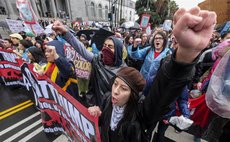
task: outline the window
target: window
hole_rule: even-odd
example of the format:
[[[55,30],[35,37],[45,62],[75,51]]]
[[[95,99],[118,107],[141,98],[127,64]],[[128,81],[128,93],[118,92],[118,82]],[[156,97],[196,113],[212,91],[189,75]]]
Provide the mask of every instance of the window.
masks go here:
[[[98,6],[98,13],[100,18],[102,18],[102,5],[100,3]]]
[[[130,11],[130,14],[129,21],[131,21],[132,15],[132,11]]]
[[[91,13],[92,18],[93,17],[96,17],[95,10],[95,4],[92,2],[91,1],[90,7],[91,11],[90,9]]]
[[[108,17],[107,19],[108,15],[108,6],[105,6],[105,19],[108,20]]]

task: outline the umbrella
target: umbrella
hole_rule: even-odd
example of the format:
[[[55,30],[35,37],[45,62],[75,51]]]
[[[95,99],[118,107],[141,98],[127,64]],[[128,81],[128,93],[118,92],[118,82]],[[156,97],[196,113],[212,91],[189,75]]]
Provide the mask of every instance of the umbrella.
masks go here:
[[[128,29],[140,29],[140,25],[136,22],[130,21],[126,22],[125,22],[119,27],[123,28]]]
[[[88,41],[95,35],[98,30],[99,29],[92,29],[90,30],[83,30],[79,31],[76,35],[77,36],[80,38],[81,34],[85,34],[87,38]]]
[[[102,46],[103,46],[104,40],[110,36],[114,35],[114,33],[112,33],[112,32],[102,28],[100,28],[95,34],[92,38],[92,39],[91,43],[95,43],[97,48],[99,49],[97,50],[101,50]]]

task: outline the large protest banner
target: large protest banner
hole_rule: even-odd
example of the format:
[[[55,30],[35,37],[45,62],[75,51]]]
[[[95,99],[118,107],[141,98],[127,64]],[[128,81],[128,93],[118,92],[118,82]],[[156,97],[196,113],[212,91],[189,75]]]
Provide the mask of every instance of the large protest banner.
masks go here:
[[[37,15],[36,17],[35,13],[32,8],[31,4],[29,0],[16,0],[16,5],[19,11],[20,16],[22,19],[26,28],[33,32],[33,33],[38,34],[42,33],[42,32],[44,29],[38,24],[37,19]]]
[[[19,66],[17,61],[16,60],[16,53],[15,55],[12,51],[0,49],[0,82],[7,86],[22,85],[24,85],[22,81],[22,77],[21,70]]]
[[[20,15],[20,16],[22,19],[26,24],[36,24],[37,19],[35,14],[32,8],[31,4],[29,0],[16,0],[16,5],[19,11]]]
[[[101,142],[100,135],[98,125],[98,118],[90,116],[86,108],[82,105],[70,95],[64,91],[57,85],[44,75],[42,76],[38,75],[37,73],[33,71],[33,65],[25,62],[20,59],[16,59],[16,55],[9,51],[2,51],[1,49],[0,54],[1,63],[0,74],[1,78],[5,79],[5,85],[17,79],[12,77],[7,80],[4,78],[8,77],[9,71],[5,69],[10,69],[10,71],[15,69],[19,72],[20,76],[19,80],[22,81],[21,85],[25,86],[28,90],[32,90],[35,99],[35,103],[37,107],[41,113],[42,123],[44,128],[44,132],[49,133],[62,133],[66,135],[71,141],[82,142]]]

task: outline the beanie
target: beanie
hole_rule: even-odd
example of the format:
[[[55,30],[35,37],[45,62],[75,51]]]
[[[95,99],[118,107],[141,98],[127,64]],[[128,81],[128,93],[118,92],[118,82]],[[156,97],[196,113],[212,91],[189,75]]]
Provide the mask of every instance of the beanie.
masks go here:
[[[26,37],[35,37],[35,36],[32,32],[28,32],[24,35],[26,35]]]
[[[123,80],[131,89],[132,90],[137,94],[142,91],[144,87],[146,82],[142,75],[139,71],[132,67],[121,67],[123,68],[119,69],[116,76]]]

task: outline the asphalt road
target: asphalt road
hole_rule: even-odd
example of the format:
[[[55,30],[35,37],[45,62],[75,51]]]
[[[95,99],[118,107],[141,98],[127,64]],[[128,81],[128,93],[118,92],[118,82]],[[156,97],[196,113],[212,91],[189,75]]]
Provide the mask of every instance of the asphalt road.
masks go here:
[[[0,84],[0,106],[1,104],[0,111],[0,142],[57,142],[68,142],[67,138],[63,135],[59,136],[49,137],[43,132],[43,128],[41,122],[40,112],[36,108],[33,102],[33,93],[28,91],[24,88],[17,88],[7,87]],[[174,128],[169,127],[165,134],[165,142],[193,142],[194,136],[186,132],[178,133],[175,132]]]
[[[26,142],[24,141],[33,142],[48,142],[52,141],[57,138],[56,137],[49,139],[46,136],[43,131],[43,126],[42,128],[40,113],[36,108],[32,100],[32,93],[30,93],[23,88],[14,88],[10,87],[0,86],[0,105],[1,103],[0,112],[0,141],[3,142],[11,142],[15,141],[20,142],[18,141]]]

